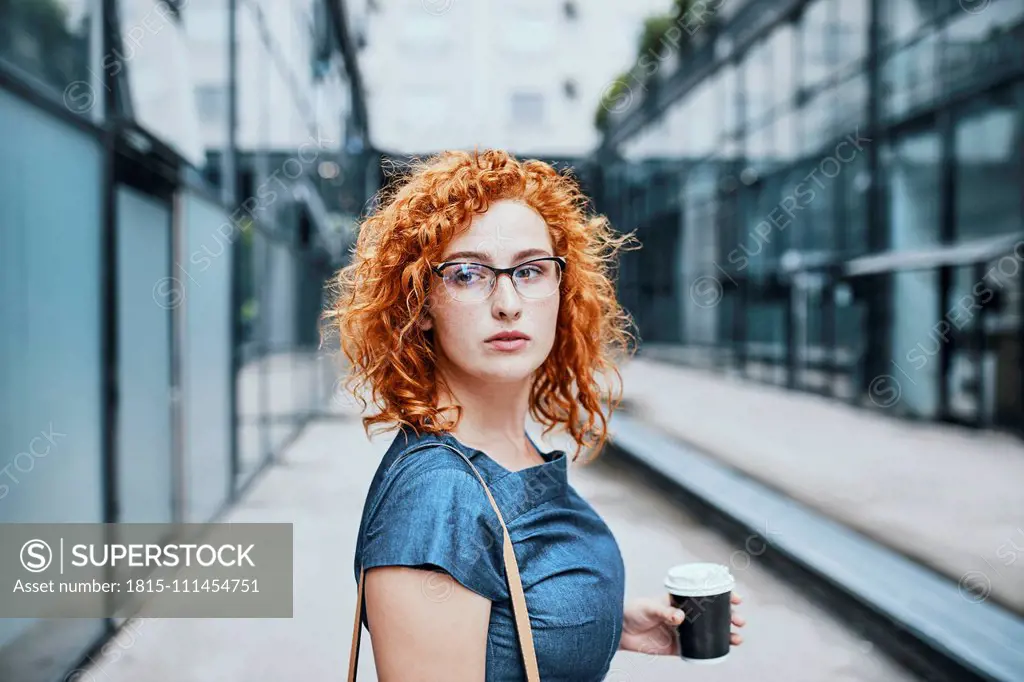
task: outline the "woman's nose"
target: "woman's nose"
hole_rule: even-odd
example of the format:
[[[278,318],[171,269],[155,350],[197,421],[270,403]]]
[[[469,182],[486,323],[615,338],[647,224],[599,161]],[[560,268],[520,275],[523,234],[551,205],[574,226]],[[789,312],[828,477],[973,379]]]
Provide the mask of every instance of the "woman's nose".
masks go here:
[[[511,277],[499,276],[495,284],[494,301],[493,305],[496,313],[500,315],[511,316],[517,318],[521,313],[521,299],[518,292],[515,287]]]

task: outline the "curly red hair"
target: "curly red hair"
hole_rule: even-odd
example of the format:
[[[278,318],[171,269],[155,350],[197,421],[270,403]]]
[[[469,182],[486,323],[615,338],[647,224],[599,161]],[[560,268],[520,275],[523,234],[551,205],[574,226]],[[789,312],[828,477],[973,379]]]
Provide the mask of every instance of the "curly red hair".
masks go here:
[[[326,331],[336,332],[350,365],[345,385],[366,409],[368,403],[359,393],[368,385],[380,412],[362,418],[365,431],[377,423],[410,425],[416,432],[437,433],[452,429],[463,416],[458,406],[454,419],[447,419],[438,408],[432,332],[423,332],[417,323],[425,307],[431,276],[430,263],[439,261],[447,244],[495,200],[520,200],[535,210],[548,226],[556,255],[566,256],[568,264],[562,280],[556,337],[550,354],[535,374],[530,393],[530,415],[545,427],[545,434],[562,424],[579,446],[573,459],[587,446],[597,454],[607,439],[607,419],[600,406],[603,398],[608,400],[609,416],[622,400],[622,380],[616,364],[620,354],[634,354],[633,320],[616,300],[611,261],[618,250],[633,241],[633,235],[614,232],[606,218],[587,214],[587,199],[570,173],[561,174],[548,164],[537,160],[519,161],[505,151],[447,152],[413,163],[403,183],[379,196],[378,209],[361,224],[350,264],[338,271],[329,289],[333,297],[323,316]],[[613,375],[615,385],[602,388],[597,382],[600,375]]]

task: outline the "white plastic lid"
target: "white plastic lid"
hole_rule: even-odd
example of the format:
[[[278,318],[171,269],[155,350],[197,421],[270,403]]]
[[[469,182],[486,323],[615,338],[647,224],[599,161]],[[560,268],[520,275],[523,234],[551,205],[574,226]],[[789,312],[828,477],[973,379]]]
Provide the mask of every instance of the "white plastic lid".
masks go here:
[[[709,596],[731,591],[734,585],[735,581],[728,568],[724,565],[712,563],[690,563],[675,566],[670,569],[665,579],[664,585],[669,591],[681,596]]]

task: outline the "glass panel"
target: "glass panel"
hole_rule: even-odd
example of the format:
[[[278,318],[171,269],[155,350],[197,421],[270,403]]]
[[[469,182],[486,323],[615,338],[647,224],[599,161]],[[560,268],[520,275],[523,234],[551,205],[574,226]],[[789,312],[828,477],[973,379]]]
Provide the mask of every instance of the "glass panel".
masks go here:
[[[771,127],[762,124],[753,129],[748,127],[746,149],[748,168],[755,171],[760,175],[765,172],[770,160],[771,146]],[[741,178],[744,182],[747,178]]]
[[[859,127],[866,125],[866,113],[868,89],[866,74],[858,73],[834,88],[835,96],[835,104],[833,121],[829,127],[831,131],[831,137],[841,136],[846,134],[855,132]]]
[[[739,125],[738,72],[736,68],[730,65],[724,67],[721,72],[722,76],[722,108],[725,134],[728,135],[736,131]]]
[[[805,250],[809,247],[810,241],[809,233],[813,228],[813,217],[809,210],[817,198],[818,186],[808,176],[808,171],[804,164],[800,164],[786,174],[779,204],[784,216],[782,221],[786,226],[785,230],[787,243],[786,249]]]
[[[170,278],[170,211],[167,205],[133,190],[122,187],[118,189],[118,368],[120,393],[118,466],[119,522],[160,523],[172,521],[172,468],[170,400],[170,311],[180,303],[181,283]]]
[[[809,87],[819,83],[831,75],[835,62],[835,31],[834,4],[833,0],[813,0],[807,7],[800,23],[801,44],[800,55],[800,82],[803,87]]]
[[[93,53],[98,46],[97,24],[99,3],[92,0],[31,0],[14,2],[0,2],[0,59],[9,63],[33,76],[63,95],[65,104],[72,111],[83,114],[94,109],[102,84],[97,81],[89,68]]]
[[[743,82],[745,107],[745,120],[749,126],[752,121],[759,121],[768,108],[774,85],[771,54],[768,49],[768,44],[762,40],[747,52],[743,62],[744,74]]]
[[[267,350],[264,371],[265,388],[268,398],[267,409],[262,413],[270,418],[269,433],[271,451],[277,453],[284,442],[293,431],[295,416],[293,406],[291,358],[289,351],[295,347],[297,330],[296,308],[298,272],[299,263],[289,245],[271,241],[268,245],[266,278],[261,305],[263,311],[262,330]]]
[[[159,0],[118,0],[123,54],[119,54],[118,66],[125,70],[132,100],[131,109],[136,121],[154,135],[169,144],[194,165],[203,167],[205,160],[191,69],[188,68],[189,45],[179,19],[166,2]]]
[[[824,327],[825,322],[824,307],[824,275],[816,272],[802,272],[795,275],[792,290],[794,310],[794,326],[797,374],[796,381],[798,385],[811,390],[830,391],[830,376],[825,370],[826,355]]]
[[[954,92],[1010,74],[1021,64],[1021,32],[1012,29],[1024,19],[1024,3],[1019,0],[1000,0],[977,5],[983,11],[967,12],[955,12],[943,32],[942,61],[941,71],[947,91]]]
[[[222,506],[229,490],[230,456],[231,327],[230,292],[232,251],[225,235],[230,224],[226,212],[196,195],[186,194],[182,196],[184,236],[182,252],[176,259],[183,272],[184,343],[182,369],[185,445],[186,499],[185,522],[207,522]]]
[[[1020,342],[1022,283],[1024,276],[1024,243],[1018,242],[1011,253],[983,265],[984,276],[974,280],[971,293],[976,297],[978,305],[984,305],[985,351],[982,358],[982,390],[981,401],[984,423],[1013,429],[1018,428],[1024,418],[1024,404],[1022,404],[1021,367],[1024,355]]]
[[[896,250],[926,247],[938,243],[940,229],[939,218],[940,141],[934,130],[902,138],[897,143],[894,150],[886,148],[884,154],[888,176],[890,228],[890,248]]]
[[[862,359],[865,351],[867,334],[866,323],[866,302],[851,282],[840,281],[833,290],[833,299],[835,307],[835,344],[834,359],[838,370],[834,386],[835,395],[840,398],[853,399],[864,384]]]
[[[879,5],[886,14],[880,23],[883,33],[883,42],[903,42],[916,33],[918,29],[935,15],[935,0],[886,0]]]
[[[938,417],[938,401],[941,350],[944,342],[936,326],[940,302],[937,270],[893,273],[890,305],[893,312],[892,344],[890,350],[894,366],[892,375],[899,398],[894,409],[927,419]]]
[[[927,104],[933,100],[938,91],[939,76],[938,69],[938,36],[932,33],[900,51],[885,61],[882,71],[882,95],[884,112],[890,116],[896,117]]]
[[[102,480],[101,298],[100,283],[103,157],[99,141],[55,120],[0,88],[0,128],[4,139],[0,177],[0,395],[0,523],[97,522],[103,521]],[[0,680],[60,680],[103,631],[103,621],[0,619]]]
[[[716,146],[720,121],[716,110],[714,92],[706,81],[694,89],[688,98],[684,117],[679,121],[686,130],[685,134],[688,142],[683,152],[688,156],[700,158],[713,152]]]
[[[240,486],[250,476],[269,453],[269,445],[265,440],[265,428],[260,418],[266,413],[262,357],[264,350],[262,346],[262,316],[264,312],[261,307],[262,293],[260,275],[266,272],[266,237],[250,226],[243,230],[236,244],[235,256],[237,260],[239,289],[238,294],[239,308],[239,370],[236,383],[238,406],[239,431],[238,435]]]
[[[205,152],[204,161],[209,165],[201,166],[207,179],[217,186],[222,182],[220,160],[228,142],[230,97],[228,53],[229,21],[228,2],[205,0],[193,0],[182,10],[182,20],[187,34],[188,56],[201,143]],[[239,116],[248,116],[250,112],[239,110]],[[239,77],[244,79],[246,75],[240,68]]]
[[[817,155],[825,144],[831,140],[831,135],[833,108],[833,102],[835,95],[834,89],[829,89],[821,92],[816,96],[808,100],[801,111],[802,122],[801,149],[805,156]]]
[[[974,109],[957,119],[955,137],[956,183],[955,195],[956,199],[955,233],[957,241],[968,241],[972,239],[1012,233],[1022,229],[1021,212],[1021,191],[1022,163],[1021,140],[1024,135],[1019,112],[1012,99],[1012,92],[1004,91],[1001,96],[979,101]]]
[[[787,108],[779,112],[772,125],[773,146],[775,151],[774,162],[771,167],[773,171],[777,168],[785,167],[796,160],[799,152],[796,126],[798,118],[793,111]]]
[[[837,66],[841,67],[861,60],[867,55],[870,18],[870,0],[840,0],[837,7],[838,15],[838,38],[836,42],[837,56]]]
[[[805,194],[810,193],[805,199],[804,217],[805,223],[805,235],[801,250],[815,252],[832,251],[836,245],[835,226],[835,199],[837,179],[842,174],[843,168],[830,153],[826,160],[818,161],[805,168],[806,173],[803,188]]]
[[[794,68],[796,56],[796,31],[792,24],[784,23],[775,30],[769,39],[767,54],[770,53],[771,81],[771,87],[768,93],[768,103],[769,107],[784,105],[792,102],[797,86]]]
[[[689,295],[681,297],[681,316],[685,326],[684,338],[691,344],[708,344],[716,342],[717,314],[716,308],[722,297],[721,275],[713,265],[718,259],[716,233],[715,177],[713,168],[706,164],[698,166],[689,173],[686,180],[683,219],[683,242],[681,252],[682,278]]]
[[[851,256],[864,254],[869,248],[868,207],[867,191],[870,185],[870,177],[867,165],[867,158],[865,153],[858,152],[854,158],[845,163],[837,180],[837,191],[842,196],[836,200],[843,201],[842,215],[845,222],[843,239],[846,252]],[[842,160],[849,158],[849,151],[845,148],[836,151],[836,156]]]
[[[947,377],[947,385],[950,415],[972,422],[981,416],[980,392],[981,368],[976,361],[974,330],[978,327],[981,304],[989,302],[982,298],[975,299],[974,294],[984,289],[984,283],[976,290],[975,266],[964,266],[953,269],[953,287],[950,293],[950,305],[944,317],[950,328],[945,334],[950,355],[950,365]]]

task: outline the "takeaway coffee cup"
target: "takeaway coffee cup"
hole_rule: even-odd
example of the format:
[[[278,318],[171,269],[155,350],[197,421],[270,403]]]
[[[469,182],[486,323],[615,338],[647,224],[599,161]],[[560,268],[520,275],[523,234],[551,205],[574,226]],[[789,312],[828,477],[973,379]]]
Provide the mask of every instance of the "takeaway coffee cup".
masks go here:
[[[735,582],[727,566],[711,563],[691,563],[674,566],[669,570],[664,583],[669,592],[673,605],[685,613],[684,621],[676,627],[682,659],[696,663],[718,663],[724,660],[730,652],[731,624],[731,595]]]

